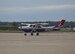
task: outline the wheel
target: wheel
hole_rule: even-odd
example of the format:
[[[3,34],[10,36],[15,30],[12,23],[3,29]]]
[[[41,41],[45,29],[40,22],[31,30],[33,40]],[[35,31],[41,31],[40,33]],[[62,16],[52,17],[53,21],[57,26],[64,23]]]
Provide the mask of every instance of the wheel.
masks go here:
[[[37,31],[36,35],[38,36],[39,34]]]
[[[31,36],[33,36],[33,33],[31,33]]]
[[[26,32],[24,35],[27,36]]]

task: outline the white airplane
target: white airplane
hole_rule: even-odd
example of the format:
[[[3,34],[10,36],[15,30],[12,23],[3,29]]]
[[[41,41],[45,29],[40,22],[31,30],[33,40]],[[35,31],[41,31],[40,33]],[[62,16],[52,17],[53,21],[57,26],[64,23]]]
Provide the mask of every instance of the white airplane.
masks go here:
[[[45,27],[40,24],[35,24],[37,23],[33,24],[26,24],[23,26],[17,27],[26,33],[24,35],[26,36],[28,32],[31,32],[32,37],[33,35],[33,33],[36,32],[37,37],[39,34],[39,32],[46,32],[50,30],[60,30],[61,26],[62,28],[65,22],[65,20],[61,20],[57,25],[53,26],[51,26]]]

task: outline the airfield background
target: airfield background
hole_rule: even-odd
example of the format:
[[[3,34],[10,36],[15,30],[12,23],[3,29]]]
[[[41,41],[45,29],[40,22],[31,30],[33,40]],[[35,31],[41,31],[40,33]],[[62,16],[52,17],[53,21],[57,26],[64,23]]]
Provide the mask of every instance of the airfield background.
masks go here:
[[[48,23],[49,26],[53,26],[57,24],[59,22],[55,21],[47,21],[41,22],[43,21],[39,22],[0,22],[0,30],[18,30],[18,26],[21,26],[21,23]],[[66,30],[67,29],[69,29],[73,30],[75,27],[75,22],[71,21],[72,22],[65,22],[65,25],[62,27]]]

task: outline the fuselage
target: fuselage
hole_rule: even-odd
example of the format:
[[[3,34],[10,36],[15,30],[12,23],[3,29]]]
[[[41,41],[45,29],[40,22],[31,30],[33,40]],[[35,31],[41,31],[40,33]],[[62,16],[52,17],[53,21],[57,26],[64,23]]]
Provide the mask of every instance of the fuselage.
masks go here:
[[[20,29],[24,31],[25,32],[32,32],[33,29],[33,32],[43,32],[48,31],[54,27],[45,27],[41,25],[31,24],[25,24],[25,25],[18,27]]]

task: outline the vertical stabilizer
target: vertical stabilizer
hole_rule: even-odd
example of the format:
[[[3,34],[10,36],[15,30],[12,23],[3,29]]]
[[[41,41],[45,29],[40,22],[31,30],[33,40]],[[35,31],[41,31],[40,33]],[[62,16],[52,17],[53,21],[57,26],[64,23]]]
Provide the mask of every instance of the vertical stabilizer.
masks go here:
[[[52,29],[57,29],[55,30],[59,29],[64,25],[65,21],[66,20],[62,20],[57,24],[59,25],[57,25]]]

